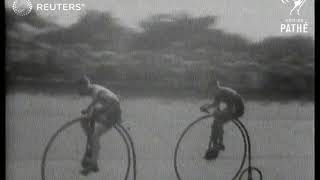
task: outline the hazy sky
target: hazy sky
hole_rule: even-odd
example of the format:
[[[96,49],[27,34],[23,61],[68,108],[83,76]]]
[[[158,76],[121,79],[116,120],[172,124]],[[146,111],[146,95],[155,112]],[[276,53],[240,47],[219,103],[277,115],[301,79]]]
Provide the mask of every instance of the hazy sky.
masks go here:
[[[250,39],[255,40],[259,40],[267,36],[274,35],[286,35],[280,32],[280,25],[285,19],[299,16],[290,16],[289,12],[293,5],[292,0],[286,5],[281,2],[281,0],[29,0],[33,3],[44,2],[67,3],[83,3],[86,5],[85,9],[97,9],[103,11],[108,11],[118,18],[122,24],[132,27],[137,27],[137,23],[147,16],[159,13],[168,13],[184,11],[196,16],[207,15],[214,15],[219,16],[218,27],[228,32],[237,33],[241,34]],[[309,23],[309,33],[306,35],[314,36],[314,0],[306,0],[306,1],[300,11],[301,15],[300,18],[306,19]],[[52,20],[64,25],[74,23],[79,15],[79,13],[72,12],[61,14],[61,11],[54,14],[50,14]],[[6,4],[11,6],[13,0],[6,0]],[[48,14],[44,14],[44,16],[48,16]]]

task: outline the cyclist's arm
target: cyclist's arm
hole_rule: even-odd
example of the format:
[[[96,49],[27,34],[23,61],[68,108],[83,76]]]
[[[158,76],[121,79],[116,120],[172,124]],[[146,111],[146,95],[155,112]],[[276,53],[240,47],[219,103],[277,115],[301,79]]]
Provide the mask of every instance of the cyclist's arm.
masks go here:
[[[209,109],[215,108],[219,106],[220,101],[219,98],[215,98],[213,102],[209,104],[206,104],[200,107],[200,109],[201,111],[209,113]]]
[[[215,97],[212,103],[208,105],[207,109],[208,108],[209,109],[218,107],[221,101],[220,96],[219,95],[215,96]]]
[[[86,109],[83,110],[83,113],[88,113],[93,111],[93,109],[97,103],[98,102],[95,98],[89,105]]]
[[[103,111],[106,111],[111,107],[114,105],[114,101],[113,99],[109,97],[104,94],[102,93],[104,92],[99,92],[93,99],[91,103],[88,107],[88,111],[91,112],[92,112],[92,111],[96,104],[98,104],[98,103],[102,105],[102,109],[99,110]]]
[[[85,113],[92,112],[94,107],[96,106],[96,103],[97,105],[99,101],[100,101],[98,93],[96,96],[94,96],[91,102],[88,106],[84,111]]]

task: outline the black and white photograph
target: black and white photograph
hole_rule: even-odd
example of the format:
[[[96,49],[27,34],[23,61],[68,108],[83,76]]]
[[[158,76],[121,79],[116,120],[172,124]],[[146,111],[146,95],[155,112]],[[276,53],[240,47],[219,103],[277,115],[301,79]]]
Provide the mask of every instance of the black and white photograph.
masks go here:
[[[5,79],[6,83],[5,104],[6,179],[11,180],[264,180],[313,180],[315,171],[314,163],[315,61],[315,0],[121,0],[5,0]]]

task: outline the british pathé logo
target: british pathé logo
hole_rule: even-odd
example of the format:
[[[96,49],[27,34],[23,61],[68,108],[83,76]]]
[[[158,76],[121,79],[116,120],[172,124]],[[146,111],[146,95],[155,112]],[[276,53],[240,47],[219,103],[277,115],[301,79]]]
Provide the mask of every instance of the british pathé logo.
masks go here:
[[[280,29],[281,33],[308,33],[308,31],[309,25],[307,21],[303,19],[285,19],[285,22],[281,24]]]
[[[25,16],[29,14],[32,10],[32,3],[28,0],[15,0],[12,5],[12,8],[15,14],[21,16]]]
[[[301,8],[302,8],[306,1],[307,0],[281,0],[281,2],[289,7],[290,7],[290,13],[289,11],[290,18],[289,18],[282,20],[282,22],[280,26],[280,29],[281,33],[308,33],[309,31],[309,24],[307,20],[307,19],[300,18],[301,13],[300,12]]]
[[[300,13],[300,10],[304,4],[306,0],[281,0],[282,3],[288,5],[290,5],[291,6],[290,15],[293,15],[293,13],[297,14],[299,17]]]

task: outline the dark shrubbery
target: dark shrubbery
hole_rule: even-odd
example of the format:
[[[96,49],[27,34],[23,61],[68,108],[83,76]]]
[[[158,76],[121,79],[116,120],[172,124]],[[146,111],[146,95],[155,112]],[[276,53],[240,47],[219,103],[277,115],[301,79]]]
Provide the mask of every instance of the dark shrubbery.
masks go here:
[[[43,20],[35,14],[24,20],[15,18],[7,11],[6,15],[7,21],[7,50],[6,69],[9,77],[12,81],[18,77],[36,79],[55,79],[72,80],[84,73],[88,74],[97,81],[116,82],[126,84],[133,84],[137,82],[145,82],[140,85],[146,87],[155,84],[168,88],[181,88],[181,90],[195,90],[203,94],[209,90],[208,84],[217,77],[223,84],[228,85],[244,93],[269,96],[313,97],[314,89],[314,39],[303,36],[279,37],[270,37],[256,43],[251,42],[236,34],[229,34],[215,28],[216,17],[212,16],[200,17],[194,17],[187,14],[162,14],[149,17],[140,23],[143,32],[136,32],[119,24],[117,20],[108,13],[90,11],[76,23],[66,28],[59,27]],[[34,34],[17,25],[23,22],[30,26],[49,30]]]

